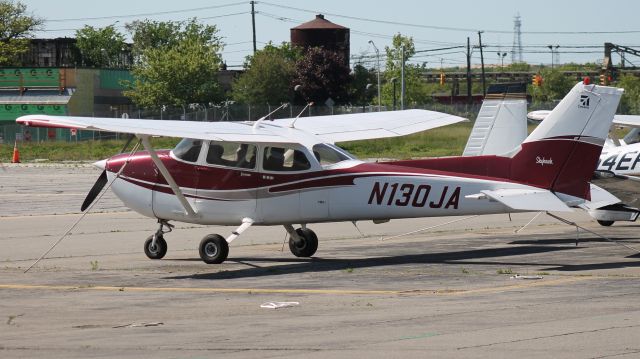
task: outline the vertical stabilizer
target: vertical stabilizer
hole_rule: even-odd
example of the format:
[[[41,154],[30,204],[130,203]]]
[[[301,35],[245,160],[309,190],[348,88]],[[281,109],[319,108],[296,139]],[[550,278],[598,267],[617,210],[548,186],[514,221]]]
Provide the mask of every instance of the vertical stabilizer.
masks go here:
[[[526,111],[527,107],[526,92],[526,83],[506,83],[490,85],[465,147],[463,156],[496,155],[504,154],[517,148],[527,136]]]
[[[511,179],[557,192],[579,197],[589,199],[589,182],[596,167],[597,161],[608,133],[623,90],[618,88],[608,87],[578,83],[534,131],[526,139],[522,144],[521,149],[512,156],[511,171]]]

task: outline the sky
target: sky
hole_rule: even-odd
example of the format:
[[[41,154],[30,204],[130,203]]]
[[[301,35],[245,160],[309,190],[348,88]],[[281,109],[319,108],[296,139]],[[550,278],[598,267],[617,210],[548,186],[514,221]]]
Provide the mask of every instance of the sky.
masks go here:
[[[519,15],[521,20],[521,41],[524,61],[534,64],[602,62],[604,41],[640,49],[640,24],[637,20],[640,8],[640,2],[631,0],[608,1],[594,0],[569,1],[547,0],[523,1],[492,0],[476,1],[467,0],[441,1],[398,0],[385,2],[354,0],[326,0],[320,1],[270,0],[255,2],[255,14],[257,47],[262,48],[268,41],[277,44],[290,39],[290,29],[314,18],[317,13],[323,13],[326,19],[350,29],[352,64],[362,58],[366,67],[375,68],[375,51],[370,39],[380,51],[381,61],[384,65],[384,47],[390,46],[392,35],[399,33],[413,38],[417,53],[410,61],[432,68],[466,65],[465,48],[458,48],[446,50],[424,51],[466,45],[468,36],[472,46],[478,44],[478,31],[483,31],[482,39],[485,64],[498,66],[502,60],[498,53],[508,53],[503,59],[505,65],[512,61],[511,51],[514,40],[514,17]],[[35,34],[40,38],[73,37],[76,30],[86,25],[101,27],[113,24],[126,35],[124,24],[137,19],[168,20],[184,20],[195,17],[202,22],[216,26],[226,45],[221,55],[230,68],[241,68],[246,56],[253,52],[250,1],[218,0],[194,0],[170,1],[152,0],[120,0],[98,1],[76,0],[21,0],[30,12],[45,19],[44,30]],[[480,50],[476,47],[472,52],[472,65],[480,65]],[[633,65],[640,66],[640,58],[628,55],[627,59]],[[554,58],[548,45],[552,45],[556,53]],[[613,61],[619,62],[620,58],[616,56]]]

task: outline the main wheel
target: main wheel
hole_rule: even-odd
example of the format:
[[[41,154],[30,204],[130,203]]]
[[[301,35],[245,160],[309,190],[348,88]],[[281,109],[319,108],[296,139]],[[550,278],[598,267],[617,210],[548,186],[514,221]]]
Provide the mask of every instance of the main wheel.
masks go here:
[[[156,240],[155,245],[153,245],[153,235],[149,236],[144,244],[144,251],[148,258],[153,259],[159,259],[163,258],[166,254],[168,246],[162,235],[158,236]]]
[[[205,263],[210,264],[218,264],[224,262],[227,258],[229,249],[228,244],[224,237],[216,234],[211,234],[204,237],[200,243],[199,248],[199,253],[201,258]]]
[[[300,240],[298,243],[292,238],[289,239],[289,246],[290,250],[295,256],[300,257],[311,257],[316,251],[318,247],[318,239],[315,233],[311,230],[307,228],[299,228],[295,230]]]
[[[615,223],[614,222],[614,221],[601,220],[597,220],[598,223],[602,226],[610,226]]]

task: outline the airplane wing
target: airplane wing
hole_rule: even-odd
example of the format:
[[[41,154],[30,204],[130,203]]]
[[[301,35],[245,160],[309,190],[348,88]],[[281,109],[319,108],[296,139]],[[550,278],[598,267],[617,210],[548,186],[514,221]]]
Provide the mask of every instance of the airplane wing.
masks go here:
[[[206,122],[184,121],[154,120],[111,118],[33,115],[28,115],[17,118],[16,122],[27,126],[57,128],[73,128],[83,130],[103,131],[155,136],[175,137],[222,141],[243,142],[262,142],[285,143],[291,142],[291,140],[263,128],[254,131],[251,123],[231,122]]]
[[[282,119],[271,121],[264,121],[265,126],[254,126],[255,122],[207,122],[104,118],[63,116],[31,115],[19,117],[16,122],[24,125],[36,127],[64,128],[137,134],[141,135],[175,137],[222,141],[243,142],[286,143],[298,142],[290,127],[292,123],[295,129],[314,134],[330,142],[335,142],[401,136],[467,120],[461,117],[438,112],[422,110],[408,110],[406,111],[382,112],[355,114],[307,117],[295,119]]]
[[[618,125],[636,128],[640,128],[640,116],[636,115],[615,115],[614,118],[613,123]]]
[[[482,190],[480,194],[469,195],[465,198],[473,198],[480,199],[487,198],[499,202],[512,209],[518,211],[555,211],[568,212],[573,210],[550,191],[541,189],[498,189],[496,190]]]
[[[284,127],[289,127],[293,122],[295,128],[312,133],[331,142],[339,142],[402,136],[468,120],[461,117],[433,111],[413,109],[414,110],[393,111],[336,115],[305,117],[274,120],[273,123],[279,124]]]
[[[636,128],[640,128],[640,115],[614,115],[613,124],[630,127]],[[539,110],[537,111],[532,111],[527,114],[527,118],[532,120],[541,121],[547,117],[551,111],[545,110]]]
[[[527,114],[527,118],[531,120],[540,121],[544,120],[551,112],[550,110],[539,110],[535,111],[532,111],[528,113]]]

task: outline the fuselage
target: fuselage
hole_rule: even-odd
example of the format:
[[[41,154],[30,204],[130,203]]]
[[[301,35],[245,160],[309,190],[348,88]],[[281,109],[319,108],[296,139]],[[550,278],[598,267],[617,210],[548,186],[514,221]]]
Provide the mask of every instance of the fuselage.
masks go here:
[[[464,198],[484,190],[512,188],[532,188],[526,185],[485,176],[429,169],[428,160],[380,163],[365,163],[351,157],[325,166],[309,153],[310,165],[305,170],[284,172],[266,169],[266,157],[261,155],[265,149],[260,146],[254,168],[239,168],[234,166],[209,164],[204,153],[191,162],[183,160],[170,151],[158,151],[160,158],[196,212],[197,216],[188,216],[172,190],[156,169],[149,155],[143,152],[134,155],[112,187],[117,196],[130,208],[149,217],[202,224],[237,225],[244,218],[251,218],[257,226],[292,223],[309,223],[333,221],[382,220],[388,219],[514,212],[498,202]],[[130,156],[122,155],[109,159],[106,169],[111,180]]]

